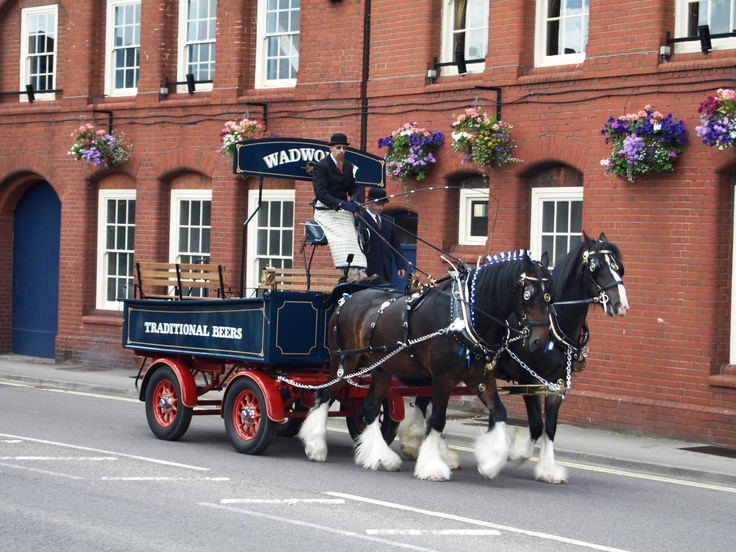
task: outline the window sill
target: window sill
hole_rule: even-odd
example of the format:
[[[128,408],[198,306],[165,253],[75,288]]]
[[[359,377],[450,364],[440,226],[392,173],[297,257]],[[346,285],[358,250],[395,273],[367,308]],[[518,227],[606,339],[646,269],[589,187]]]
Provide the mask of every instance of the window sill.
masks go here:
[[[736,389],[736,365],[723,365],[721,368],[719,373],[709,377],[709,385],[713,387],[722,387]]]
[[[85,324],[104,326],[122,327],[122,312],[101,310],[93,310],[90,314],[82,317],[82,323]]]

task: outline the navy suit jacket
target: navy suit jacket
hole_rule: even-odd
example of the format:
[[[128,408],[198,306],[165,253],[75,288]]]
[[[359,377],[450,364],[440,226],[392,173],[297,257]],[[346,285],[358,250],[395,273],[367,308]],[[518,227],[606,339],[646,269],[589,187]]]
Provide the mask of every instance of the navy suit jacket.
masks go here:
[[[367,266],[366,271],[369,276],[376,274],[390,283],[393,275],[391,257],[393,256],[396,262],[397,270],[406,269],[406,265],[404,259],[398,255],[378,236],[379,234],[395,249],[403,254],[401,246],[395,226],[391,217],[381,214],[382,228],[379,230],[372,216],[367,212],[361,212],[361,216],[370,231],[370,251],[366,254],[367,262]]]

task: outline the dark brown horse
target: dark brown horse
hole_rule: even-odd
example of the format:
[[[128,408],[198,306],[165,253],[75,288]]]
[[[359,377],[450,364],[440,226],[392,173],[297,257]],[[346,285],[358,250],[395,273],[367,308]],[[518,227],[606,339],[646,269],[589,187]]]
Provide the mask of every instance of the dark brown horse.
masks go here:
[[[512,313],[518,317],[525,347],[531,351],[543,350],[549,339],[549,305],[551,298],[546,254],[539,263],[533,261],[524,253],[520,258],[465,271],[436,287],[428,288],[411,296],[379,289],[364,290],[351,295],[337,308],[330,321],[331,377],[339,381],[320,391],[299,433],[307,455],[312,461],[325,461],[327,456],[326,427],[329,406],[347,377],[362,368],[381,364],[371,374],[371,385],[361,411],[365,427],[356,444],[355,460],[358,465],[370,469],[393,471],[400,468],[401,458],[388,447],[381,434],[378,413],[394,376],[402,378],[431,378],[434,408],[427,422],[424,442],[418,454],[414,475],[420,479],[445,480],[450,478],[450,464],[457,465],[456,455],[449,450],[441,436],[446,420],[446,409],[452,389],[461,382],[476,392],[490,412],[488,432],[481,436],[476,444],[479,473],[492,478],[506,461],[508,449],[505,432],[505,413],[499,399],[493,374],[486,368],[500,351],[507,328],[504,322]]]
[[[529,352],[515,342],[510,343],[508,349],[500,357],[495,372],[497,378],[522,384],[549,385],[548,390],[552,392],[560,379],[565,387],[569,387],[573,370],[580,370],[584,365],[588,339],[586,317],[591,304],[599,304],[607,316],[625,316],[630,307],[623,282],[624,268],[619,248],[608,240],[603,232],[596,241],[583,233],[582,241],[557,262],[552,272],[552,284],[555,301],[552,307],[552,337],[545,351]],[[531,457],[535,445],[541,438],[539,460],[535,468],[535,478],[551,483],[563,483],[567,481],[566,469],[555,462],[554,445],[559,410],[564,396],[560,393],[545,394],[544,418],[542,414],[541,396],[536,395],[524,395],[530,431],[517,428],[509,456],[513,465],[519,465]],[[425,412],[429,401],[424,398],[414,400],[398,430],[402,450],[407,457],[416,459],[422,438]],[[511,316],[510,324],[518,324]]]

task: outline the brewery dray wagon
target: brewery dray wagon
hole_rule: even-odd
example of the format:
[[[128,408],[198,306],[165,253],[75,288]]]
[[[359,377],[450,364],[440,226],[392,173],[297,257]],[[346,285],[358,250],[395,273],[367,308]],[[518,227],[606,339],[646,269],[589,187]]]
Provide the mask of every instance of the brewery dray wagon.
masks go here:
[[[227,287],[223,266],[170,263],[137,263],[136,298],[122,300],[124,307],[122,345],[144,358],[136,382],[152,432],[160,439],[175,440],[184,435],[195,415],[222,415],[228,436],[236,451],[254,455],[266,450],[275,435],[295,436],[308,409],[314,404],[315,389],[329,379],[329,354],[325,329],[339,297],[358,288],[353,284],[338,284],[339,272],[333,269],[334,285],[327,286],[324,277],[315,276],[305,258],[304,270],[270,272],[258,293],[243,288],[245,264],[241,267],[239,291]],[[235,147],[234,172],[259,177],[261,190],[264,176],[310,180],[311,164],[328,153],[327,143],[296,139],[265,139],[238,143]],[[330,416],[345,417],[350,434],[355,437],[362,431],[358,413],[365,394],[367,380],[356,378],[353,385],[344,387]],[[362,185],[384,185],[383,159],[349,147],[347,156],[359,170],[355,178]],[[403,418],[403,401],[399,387],[383,404],[382,430],[388,443],[394,438],[399,421]],[[243,227],[243,259],[248,224],[260,207],[260,202]]]

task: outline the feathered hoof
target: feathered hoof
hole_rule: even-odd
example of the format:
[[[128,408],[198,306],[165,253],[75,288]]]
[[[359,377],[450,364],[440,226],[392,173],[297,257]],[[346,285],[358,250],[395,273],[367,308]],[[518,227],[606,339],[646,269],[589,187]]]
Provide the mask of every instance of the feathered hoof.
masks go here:
[[[394,472],[400,471],[401,467],[400,468],[400,463],[387,463],[382,461],[377,465],[377,470],[381,471]]]
[[[446,478],[439,476],[430,476],[432,477],[427,477],[425,480],[433,482],[445,482],[450,480],[450,478]]]
[[[400,445],[400,449],[403,455],[409,460],[415,461],[418,456],[418,448],[412,446],[406,445]]]
[[[305,451],[306,455],[310,461],[317,462],[325,462],[327,457],[327,447],[322,443],[309,442],[311,443],[305,443]]]
[[[564,484],[568,482],[568,475],[566,469],[558,465],[550,466],[540,466],[539,464],[535,470],[535,478],[546,483],[553,484]]]
[[[441,469],[438,471],[430,471],[426,469],[415,469],[414,474],[417,479],[434,482],[440,482],[449,481],[451,478],[451,472],[448,466],[446,470]]]

